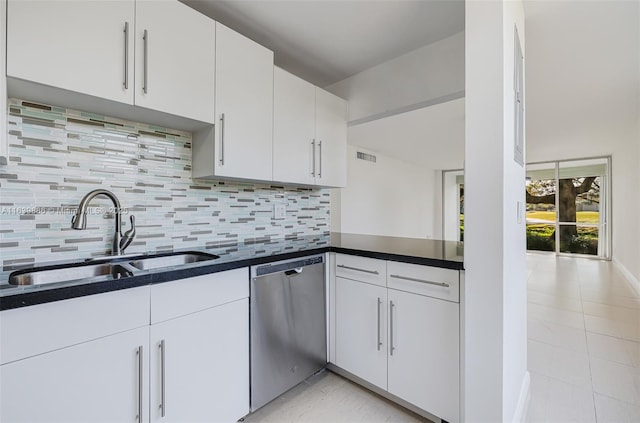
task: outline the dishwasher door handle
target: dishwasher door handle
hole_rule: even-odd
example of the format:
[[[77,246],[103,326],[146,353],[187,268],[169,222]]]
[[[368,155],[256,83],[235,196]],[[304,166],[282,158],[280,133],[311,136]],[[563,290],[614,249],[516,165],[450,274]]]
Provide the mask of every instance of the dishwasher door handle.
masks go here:
[[[300,267],[298,268],[297,268],[285,271],[285,275],[290,276],[296,276],[302,273],[304,268]]]

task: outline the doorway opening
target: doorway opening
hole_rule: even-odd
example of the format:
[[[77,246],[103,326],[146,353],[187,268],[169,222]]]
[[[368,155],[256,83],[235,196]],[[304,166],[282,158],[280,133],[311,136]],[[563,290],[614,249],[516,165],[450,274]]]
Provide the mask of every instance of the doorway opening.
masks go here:
[[[562,255],[567,254],[609,259],[611,255],[611,238],[609,220],[611,203],[610,198],[610,163],[611,157],[591,158],[527,164],[526,197],[527,205],[526,210],[527,249],[533,251],[547,251]]]
[[[443,223],[443,240],[463,242],[464,240],[464,170],[444,170],[442,174],[443,210],[442,209]]]

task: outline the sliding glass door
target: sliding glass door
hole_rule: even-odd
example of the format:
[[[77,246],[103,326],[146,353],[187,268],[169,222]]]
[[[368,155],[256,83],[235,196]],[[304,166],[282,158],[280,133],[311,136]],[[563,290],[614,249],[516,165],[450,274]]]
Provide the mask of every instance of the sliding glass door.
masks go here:
[[[528,250],[551,251],[558,253],[575,254],[605,258],[610,258],[610,234],[608,220],[610,213],[610,157],[538,163],[527,165],[527,246]]]

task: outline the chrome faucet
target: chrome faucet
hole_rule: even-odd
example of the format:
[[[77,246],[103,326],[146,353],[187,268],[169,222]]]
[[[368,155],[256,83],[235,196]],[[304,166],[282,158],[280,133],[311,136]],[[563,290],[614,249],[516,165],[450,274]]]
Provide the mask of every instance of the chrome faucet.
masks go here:
[[[109,191],[104,189],[98,189],[90,192],[83,197],[78,206],[76,213],[72,218],[72,228],[78,230],[86,229],[87,211],[89,204],[95,197],[102,195],[107,197],[113,202],[115,209],[115,232],[113,238],[112,255],[121,255],[130,244],[135,236],[135,216],[130,215],[131,229],[126,231],[124,235],[121,232],[121,205],[116,195]]]

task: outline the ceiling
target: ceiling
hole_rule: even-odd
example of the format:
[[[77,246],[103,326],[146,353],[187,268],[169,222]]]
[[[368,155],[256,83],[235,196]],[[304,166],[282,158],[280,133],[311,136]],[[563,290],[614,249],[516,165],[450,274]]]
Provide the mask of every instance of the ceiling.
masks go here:
[[[464,0],[458,0],[286,0],[282,1],[258,0],[181,0],[188,5],[269,48],[274,51],[277,65],[319,86],[324,87],[420,47],[440,40],[464,30]]]
[[[527,156],[530,161],[546,160],[552,154],[555,158],[591,156],[610,153],[616,144],[627,142],[630,138],[624,133],[637,124],[640,94],[640,3],[636,1],[563,1],[545,2],[528,0],[524,2],[526,17],[526,64]]]
[[[465,110],[465,98],[451,101],[354,126],[348,127],[348,144],[363,147],[406,162],[431,169],[459,169],[463,167],[464,158]]]

